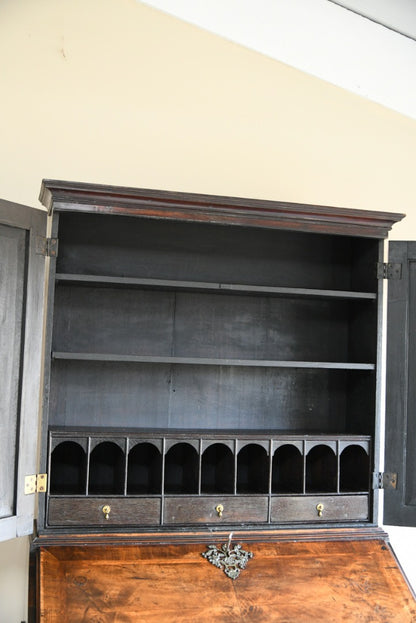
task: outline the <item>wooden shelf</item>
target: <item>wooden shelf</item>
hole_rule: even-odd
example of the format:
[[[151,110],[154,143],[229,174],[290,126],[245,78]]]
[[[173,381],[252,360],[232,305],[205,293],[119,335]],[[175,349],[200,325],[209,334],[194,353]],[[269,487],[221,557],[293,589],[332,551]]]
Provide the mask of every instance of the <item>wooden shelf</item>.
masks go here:
[[[163,289],[219,293],[273,296],[317,298],[345,300],[370,301],[375,301],[377,297],[376,293],[351,291],[285,287],[280,287],[224,283],[219,283],[192,281],[185,281],[165,279],[156,279],[78,274],[56,273],[56,281],[62,283],[85,285]]]
[[[190,365],[225,366],[248,367],[281,368],[299,368],[322,369],[330,369],[371,371],[375,370],[375,364],[369,363],[331,362],[301,361],[271,360],[243,359],[232,359],[191,357],[129,355],[105,353],[86,353],[72,352],[52,351],[52,359],[59,360],[96,361],[107,362],[134,363],[165,364]]]

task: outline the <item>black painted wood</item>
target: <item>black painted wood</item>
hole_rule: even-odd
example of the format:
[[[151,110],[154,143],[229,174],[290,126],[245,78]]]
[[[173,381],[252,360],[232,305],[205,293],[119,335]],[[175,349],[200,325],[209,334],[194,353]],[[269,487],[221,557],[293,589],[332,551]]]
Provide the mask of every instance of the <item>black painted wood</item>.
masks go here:
[[[135,278],[208,282],[242,285],[376,292],[375,272],[368,264],[377,261],[377,246],[373,240],[363,242],[347,236],[333,236],[276,230],[269,230],[196,223],[142,219],[127,217],[64,213],[60,215],[59,256],[57,262],[58,273]]]
[[[153,514],[162,500],[160,523],[166,525],[191,525],[197,523],[227,524],[296,522],[302,519],[302,513],[307,512],[311,521],[318,518],[311,491],[318,495],[325,507],[327,519],[343,521],[358,520],[356,504],[359,497],[352,495],[346,497],[345,492],[360,494],[368,514],[369,483],[368,472],[371,450],[371,438],[367,436],[289,435],[274,431],[228,432],[191,430],[181,432],[158,431],[118,430],[58,430],[50,432],[51,459],[48,521],[51,526],[88,526],[107,525],[109,529],[123,522],[128,526],[131,521],[130,513],[136,504],[135,524],[145,526],[149,521],[148,509]],[[354,460],[360,455],[366,458],[366,465]],[[283,494],[294,500],[280,500],[276,494]],[[104,508],[109,504],[111,517],[106,518]],[[338,482],[348,482],[348,489],[336,486]],[[368,475],[364,483],[360,467]],[[153,516],[153,524],[159,524],[159,517]],[[84,449],[88,449],[85,470]],[[342,460],[348,452],[352,460]]]
[[[358,363],[318,361],[283,360],[242,359],[191,357],[169,356],[135,355],[114,354],[86,352],[88,353],[53,351],[51,357],[55,360],[111,362],[162,364],[213,366],[240,367],[281,368],[314,369],[351,370],[375,370],[375,364],[371,363]]]
[[[224,294],[170,292],[142,290],[64,286],[56,289],[55,300],[53,351],[62,352],[154,356],[200,357],[204,359],[281,360],[363,363],[375,362],[376,327],[373,304],[332,300],[296,298],[270,298]]]
[[[385,490],[384,521],[386,524],[416,526],[416,468],[415,464],[416,450],[416,332],[416,242],[406,242],[392,241],[389,246],[389,261],[402,263],[402,278],[389,281],[388,298],[387,386],[386,412],[385,471],[397,473],[397,490]]]
[[[166,291],[173,290],[200,291],[206,292],[244,294],[271,296],[300,297],[315,298],[364,300],[377,300],[376,292],[333,290],[302,288],[278,287],[246,284],[216,283],[187,280],[183,281],[170,279],[122,277],[103,275],[94,275],[70,273],[56,273],[56,283],[79,285],[92,285],[105,287],[150,288],[154,290],[162,289]]]
[[[369,434],[374,429],[373,413],[367,409],[366,403],[350,397],[351,388],[357,382],[362,389],[361,375],[365,375],[372,387],[373,373],[346,370],[180,365],[171,366],[159,364],[97,362],[96,361],[53,361],[50,406],[50,425],[111,427],[115,425],[127,427],[178,428],[191,430],[196,428],[229,429],[270,429]],[[349,417],[357,418],[355,430],[350,428]]]

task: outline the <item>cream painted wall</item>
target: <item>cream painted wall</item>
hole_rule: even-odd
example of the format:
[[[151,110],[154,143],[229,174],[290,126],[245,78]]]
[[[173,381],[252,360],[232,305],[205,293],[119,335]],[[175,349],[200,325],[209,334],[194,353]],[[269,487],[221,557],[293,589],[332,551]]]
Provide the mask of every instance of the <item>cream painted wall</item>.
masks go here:
[[[7,200],[39,207],[37,200],[42,177],[82,181],[303,202],[369,209],[407,212],[408,218],[394,229],[392,239],[416,239],[416,122],[312,77],[172,18],[131,0],[4,0],[0,1],[0,111],[0,196]],[[27,540],[0,545],[0,604],[15,604],[13,613],[0,612],[0,623],[18,623],[25,618]],[[406,551],[416,553],[407,542]]]
[[[1,197],[35,206],[41,177],[287,200],[362,208],[403,211],[410,215],[405,224],[397,226],[394,237],[407,237],[411,228],[416,231],[416,201],[414,167],[416,158],[416,122],[314,78],[130,0],[3,0],[0,4],[0,57],[2,61],[2,90],[0,126]]]
[[[21,537],[10,541],[0,542],[0,623],[19,623],[27,620],[27,609],[28,575],[27,569],[29,550],[29,537]]]

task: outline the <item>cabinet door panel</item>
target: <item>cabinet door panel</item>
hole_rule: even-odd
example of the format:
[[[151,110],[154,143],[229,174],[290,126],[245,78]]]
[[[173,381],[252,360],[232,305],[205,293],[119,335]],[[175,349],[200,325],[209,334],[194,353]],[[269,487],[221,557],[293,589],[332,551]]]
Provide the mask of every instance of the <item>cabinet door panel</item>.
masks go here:
[[[31,533],[33,529],[34,496],[24,496],[24,476],[36,473],[37,463],[36,459],[42,340],[44,257],[36,253],[37,237],[46,234],[46,215],[43,211],[0,200],[0,370],[2,389],[0,393],[0,540]]]
[[[385,472],[397,472],[397,489],[385,489],[384,524],[416,526],[416,475],[415,471],[416,443],[416,385],[414,381],[416,374],[416,242],[393,241],[389,246],[389,263],[401,263],[401,278],[389,280],[388,287],[387,367],[386,431],[385,452]]]
[[[3,388],[0,394],[0,408],[1,418],[0,453],[5,468],[0,471],[0,518],[8,517],[14,514],[15,494],[14,489],[17,434],[19,403],[19,387],[21,358],[22,326],[24,315],[26,232],[22,229],[8,226],[0,225],[0,265],[1,269],[0,290],[1,355],[0,362],[0,376],[4,381]]]

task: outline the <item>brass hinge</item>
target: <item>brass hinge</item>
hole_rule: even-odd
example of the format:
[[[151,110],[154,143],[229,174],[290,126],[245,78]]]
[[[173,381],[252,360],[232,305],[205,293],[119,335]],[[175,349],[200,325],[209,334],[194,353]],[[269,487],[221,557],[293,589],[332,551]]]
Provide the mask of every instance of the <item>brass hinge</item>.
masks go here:
[[[402,279],[402,263],[395,263],[389,262],[387,263],[377,263],[377,279]]]
[[[37,493],[42,493],[46,492],[47,484],[47,474],[37,474],[25,476],[25,487],[24,491],[25,495]]]
[[[47,238],[42,236],[38,236],[36,240],[36,253],[45,257],[51,257],[56,258],[58,254],[58,238]]]
[[[373,489],[397,489],[397,473],[387,472],[374,472],[373,475]]]

